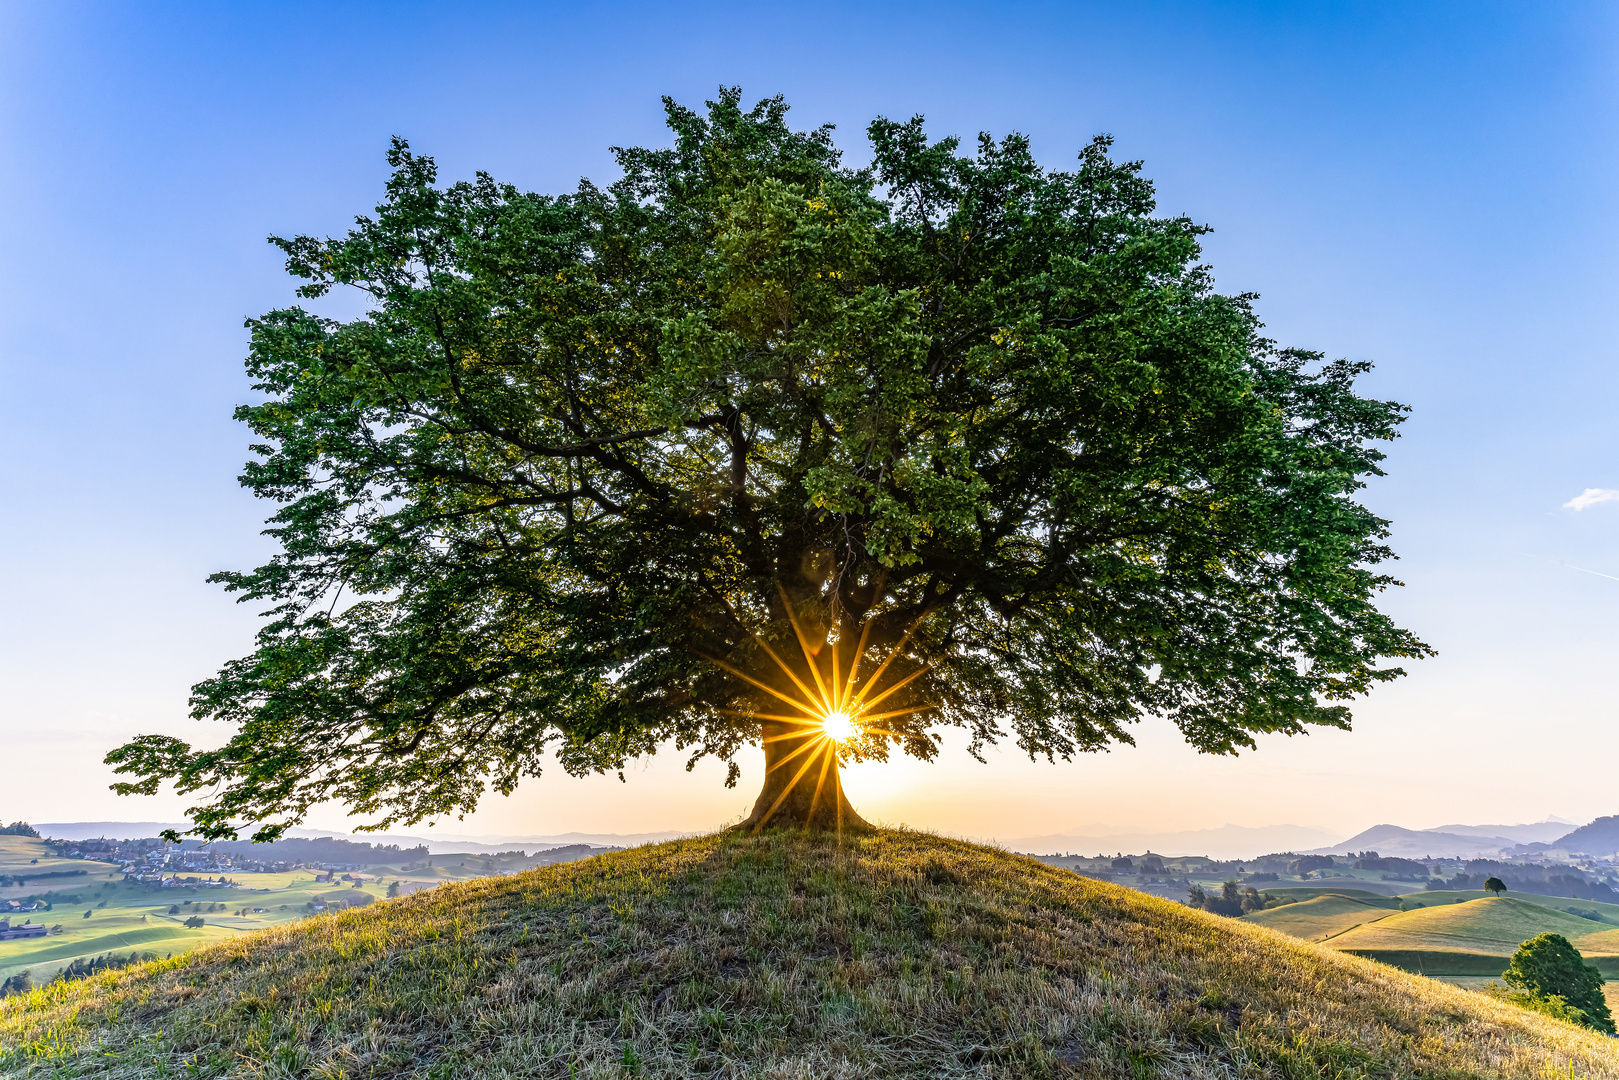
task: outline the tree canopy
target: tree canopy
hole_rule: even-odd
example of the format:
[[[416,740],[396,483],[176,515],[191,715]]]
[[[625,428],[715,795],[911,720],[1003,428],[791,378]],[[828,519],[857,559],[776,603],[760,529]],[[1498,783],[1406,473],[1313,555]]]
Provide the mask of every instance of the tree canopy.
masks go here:
[[[1142,715],[1168,718],[1199,751],[1233,754],[1261,733],[1350,726],[1346,701],[1403,672],[1385,660],[1426,655],[1427,647],[1376,609],[1388,524],[1355,500],[1407,410],[1354,392],[1365,366],[1266,340],[1249,296],[1216,293],[1193,220],[1157,215],[1152,184],[1097,137],[1068,172],[1040,167],[1024,137],[928,140],[921,118],[870,124],[871,165],[845,167],[827,129],[792,130],[779,97],[748,108],[728,89],[701,114],[665,100],[672,146],[615,150],[623,178],[559,195],[531,194],[486,177],[439,187],[434,162],[395,140],[384,202],[341,238],[273,238],[308,299],[351,285],[372,303],[367,316],[340,322],[295,306],[252,320],[248,370],[260,399],[236,412],[258,437],[241,482],[278,507],[269,524],[280,551],[262,567],[214,579],[271,612],[252,652],[194,688],[191,715],[235,725],[223,747],[199,750],[169,735],[144,735],[109,754],[128,792],[210,792],[192,812],[199,834],[222,838],[248,822],[270,839],[322,800],[339,800],[383,826],[471,810],[487,789],[508,793],[551,761],[570,773],[610,772],[663,746],[730,761],[762,738],[773,776],[799,737],[782,707],[864,711],[821,768],[836,786],[835,757],[935,756],[943,727],[965,728],[971,752],[1006,737],[1032,756],[1062,758],[1124,742]]]
[[[1615,1026],[1602,989],[1605,980],[1597,968],[1584,962],[1583,957],[1564,936],[1554,933],[1543,933],[1524,942],[1514,954],[1501,978],[1507,985],[1523,992],[1533,999],[1552,1004],[1554,1014],[1579,1024],[1610,1033],[1615,1032]]]

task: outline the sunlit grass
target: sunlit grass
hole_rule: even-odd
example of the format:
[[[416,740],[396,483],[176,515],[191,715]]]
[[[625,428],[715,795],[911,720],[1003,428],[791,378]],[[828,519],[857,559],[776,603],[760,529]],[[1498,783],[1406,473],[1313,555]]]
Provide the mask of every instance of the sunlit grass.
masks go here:
[[[1619,1076],[1619,1044],[1476,994],[986,848],[914,833],[886,831],[835,839],[783,832],[677,841],[510,876],[476,881],[240,937],[191,955],[0,1003],[0,1073],[103,1076],[726,1077],[1372,1077]]]

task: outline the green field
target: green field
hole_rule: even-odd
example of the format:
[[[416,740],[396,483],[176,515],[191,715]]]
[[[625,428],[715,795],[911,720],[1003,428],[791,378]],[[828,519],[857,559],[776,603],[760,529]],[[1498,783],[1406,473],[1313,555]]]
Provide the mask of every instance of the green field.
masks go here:
[[[1407,910],[1347,931],[1331,940],[1332,947],[1345,950],[1465,953],[1510,957],[1522,942],[1544,931],[1562,934],[1584,953],[1610,950],[1601,948],[1615,927],[1604,933],[1601,924],[1514,896],[1502,896]]]
[[[308,917],[310,901],[336,901],[359,892],[380,900],[391,881],[431,885],[474,878],[520,866],[529,860],[491,860],[484,856],[453,854],[433,856],[425,866],[417,864],[408,871],[383,865],[364,870],[365,882],[357,890],[347,882],[316,883],[311,869],[275,874],[229,873],[240,888],[216,886],[159,889],[123,882],[120,865],[50,857],[42,840],[0,835],[0,874],[11,876],[57,872],[68,876],[35,879],[0,891],[0,898],[22,900],[31,896],[50,897],[50,909],[11,916],[15,922],[32,921],[54,928],[48,937],[0,941],[0,980],[27,970],[37,984],[47,981],[70,962],[111,952],[150,951],[161,957],[182,955],[201,946]],[[183,921],[196,914],[206,921],[202,928],[185,928]]]
[[[1619,904],[1517,892],[1510,892],[1503,895],[1537,905],[1562,911],[1570,907],[1598,912],[1612,925],[1619,926]],[[1428,907],[1486,898],[1492,895],[1481,890],[1438,890],[1405,894],[1399,898],[1409,906],[1419,904]],[[1603,924],[1589,920],[1593,929],[1604,929]]]
[[[1255,888],[1278,897],[1285,897],[1301,901],[1309,900],[1321,896],[1337,896],[1351,898],[1369,905],[1387,907],[1392,910],[1395,908],[1394,897],[1384,893],[1345,887],[1321,886],[1277,886],[1261,887],[1256,884]]]
[[[923,834],[888,831],[832,837],[719,835],[639,848],[514,876],[462,883],[395,901],[236,936],[188,955],[0,1001],[0,1074],[104,1077],[375,1076],[475,1080],[491,1077],[1161,1077],[1238,1075],[1261,1077],[1619,1077],[1615,1041],[1498,1001],[1253,926],[1082,878],[1006,852]]]
[[[1253,913],[1243,917],[1244,921],[1267,927],[1289,935],[1307,940],[1321,941],[1365,923],[1373,922],[1396,913],[1398,909],[1393,902],[1383,898],[1374,898],[1370,903],[1366,899],[1334,894],[1323,894],[1304,901]]]

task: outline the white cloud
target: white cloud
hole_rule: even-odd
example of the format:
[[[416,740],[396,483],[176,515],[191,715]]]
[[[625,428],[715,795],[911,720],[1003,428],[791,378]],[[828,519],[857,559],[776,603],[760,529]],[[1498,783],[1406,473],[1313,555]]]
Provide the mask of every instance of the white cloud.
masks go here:
[[[1599,503],[1614,501],[1619,501],[1619,489],[1587,488],[1579,495],[1563,504],[1564,508],[1579,511]]]

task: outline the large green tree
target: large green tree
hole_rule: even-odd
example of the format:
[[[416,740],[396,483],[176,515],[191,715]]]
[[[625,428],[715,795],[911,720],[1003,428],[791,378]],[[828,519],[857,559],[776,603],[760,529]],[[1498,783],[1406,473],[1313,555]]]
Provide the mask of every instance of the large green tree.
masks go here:
[[[1507,985],[1525,993],[1531,1005],[1550,1006],[1546,1011],[1575,1023],[1612,1034],[1615,1026],[1603,992],[1604,978],[1595,966],[1585,963],[1581,955],[1565,937],[1554,933],[1543,933],[1522,943],[1511,959],[1502,979]]]
[[[870,124],[871,167],[845,168],[827,130],[793,131],[779,98],[748,108],[726,90],[702,114],[666,101],[672,147],[616,150],[623,179],[557,196],[529,194],[486,177],[439,188],[433,163],[395,142],[385,201],[341,239],[275,239],[306,298],[349,285],[369,297],[369,315],[342,323],[293,307],[252,321],[248,368],[263,399],[237,412],[260,438],[242,483],[279,507],[269,525],[281,551],[261,568],[216,579],[271,612],[252,653],[195,687],[191,714],[236,725],[217,750],[149,734],[111,752],[126,792],[207,791],[192,813],[201,836],[276,835],[318,802],[336,799],[384,826],[470,810],[489,787],[504,793],[551,761],[573,774],[610,771],[662,747],[729,760],[762,741],[767,779],[749,824],[860,825],[838,782],[838,759],[935,754],[942,727],[965,728],[972,752],[1008,736],[1030,755],[1061,758],[1124,741],[1141,715],[1168,718],[1198,750],[1231,754],[1264,733],[1350,725],[1345,701],[1402,672],[1384,661],[1428,652],[1375,608],[1387,525],[1355,500],[1406,410],[1354,393],[1363,366],[1277,346],[1262,336],[1249,296],[1215,293],[1192,220],[1156,216],[1152,185],[1096,138],[1069,172],[1040,168],[1024,138],[927,141],[920,119]]]

